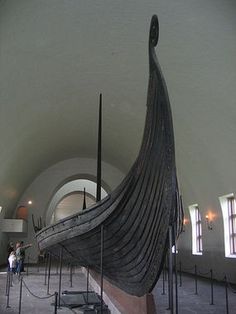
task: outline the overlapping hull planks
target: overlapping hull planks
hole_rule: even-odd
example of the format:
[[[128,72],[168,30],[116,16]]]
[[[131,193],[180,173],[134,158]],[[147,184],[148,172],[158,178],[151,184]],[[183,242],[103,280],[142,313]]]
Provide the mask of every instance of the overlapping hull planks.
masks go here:
[[[169,226],[173,228],[175,238],[181,223],[181,215],[178,203],[178,191],[176,175],[173,127],[169,100],[166,85],[157,60],[154,48],[158,42],[159,28],[157,16],[153,16],[150,27],[149,44],[149,59],[150,71],[148,91],[146,120],[142,144],[139,154],[131,169],[120,185],[108,196],[91,207],[78,214],[68,217],[39,231],[36,236],[40,249],[49,251],[53,254],[58,255],[61,247],[63,247],[63,258],[69,262],[87,266],[100,273],[101,228],[103,230],[103,273],[105,278],[123,290],[132,295],[141,296],[151,291],[160,275],[168,247],[168,236]]]

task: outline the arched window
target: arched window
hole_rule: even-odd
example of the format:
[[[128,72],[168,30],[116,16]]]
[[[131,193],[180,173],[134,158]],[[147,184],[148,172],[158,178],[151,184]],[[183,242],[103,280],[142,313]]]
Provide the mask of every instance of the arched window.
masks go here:
[[[191,219],[192,227],[192,254],[197,255],[202,255],[203,250],[202,243],[202,225],[201,216],[198,205],[196,204],[189,206],[190,215]]]
[[[229,194],[221,197],[219,197],[223,217],[224,229],[224,236],[225,252],[225,256],[227,257],[236,258],[236,204],[235,197],[233,193]]]

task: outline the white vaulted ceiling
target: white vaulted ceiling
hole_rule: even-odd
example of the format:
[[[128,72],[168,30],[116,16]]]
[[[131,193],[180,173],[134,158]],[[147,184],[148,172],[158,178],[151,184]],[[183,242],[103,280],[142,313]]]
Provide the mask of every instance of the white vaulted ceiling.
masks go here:
[[[172,108],[176,142],[177,165],[181,187],[186,203],[202,201],[205,205],[217,202],[217,196],[236,191],[235,167],[236,163],[236,21],[236,2],[227,0],[174,1],[170,0],[125,1],[59,0],[0,0],[0,204],[11,213],[20,196],[33,179],[46,168],[62,160],[77,157],[95,158],[96,153],[98,102],[99,93],[103,92],[103,159],[126,173],[137,155],[141,140],[144,123],[148,73],[148,52],[147,48],[149,25],[152,14],[159,15],[160,31],[160,40],[156,51],[167,83]]]

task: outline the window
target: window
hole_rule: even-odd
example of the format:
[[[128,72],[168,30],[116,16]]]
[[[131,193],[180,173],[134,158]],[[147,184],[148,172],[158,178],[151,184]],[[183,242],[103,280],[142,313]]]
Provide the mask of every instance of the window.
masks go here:
[[[224,236],[225,252],[225,256],[227,257],[236,258],[236,203],[235,198],[233,193],[226,195],[219,198],[221,206],[223,218],[224,226]]]
[[[236,213],[235,198],[233,197],[229,197],[227,198],[228,216],[229,229],[230,247],[230,254],[236,254]]]
[[[189,206],[191,220],[192,226],[192,253],[196,255],[202,255],[203,248],[202,245],[202,225],[201,216],[198,205],[196,204]]]

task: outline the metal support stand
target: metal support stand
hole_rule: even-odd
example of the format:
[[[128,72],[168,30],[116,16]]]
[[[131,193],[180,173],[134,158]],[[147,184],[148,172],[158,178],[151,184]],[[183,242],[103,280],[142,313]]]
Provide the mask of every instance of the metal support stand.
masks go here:
[[[51,255],[49,252],[48,261],[48,273],[47,288],[47,293],[49,296],[49,287],[50,281],[51,267]]]
[[[89,266],[87,266],[87,280],[86,295],[86,301],[88,305],[88,298],[89,284]]]
[[[163,282],[162,289],[163,287],[162,291],[162,295],[165,295],[165,268],[163,268],[162,276],[163,274],[162,279]]]
[[[179,266],[179,286],[182,287],[182,265],[180,261]]]
[[[229,310],[228,299],[228,287],[227,280],[226,276],[224,277],[225,283],[225,288],[226,302],[226,314],[229,314]]]
[[[7,274],[6,281],[6,285],[5,296],[9,295],[8,294],[8,290],[9,280],[10,273],[8,269]]]
[[[176,246],[176,242],[175,240],[174,247],[174,262],[175,278],[175,304],[176,310],[175,308],[176,312],[174,313],[178,314],[178,281],[177,266],[177,259]],[[175,233],[176,235],[176,232]]]
[[[194,266],[195,272],[195,294],[198,295],[198,289],[197,276],[197,265]]]
[[[164,267],[165,271],[164,276],[165,281],[167,281],[168,273],[166,270],[167,268],[166,264],[167,265],[168,256],[166,256],[165,261]]]
[[[40,262],[39,257],[38,255],[37,264],[37,272],[41,271],[40,270]]]
[[[9,271],[7,274],[7,289],[6,293],[7,297],[7,303],[6,308],[10,308],[9,303],[10,292],[10,288],[11,274]]]
[[[22,289],[23,277],[21,277],[20,280],[20,290],[19,305],[19,310],[18,314],[21,314],[21,310],[22,298]]]
[[[211,268],[210,272],[211,276],[211,301],[210,305],[214,305],[214,301],[213,286],[213,272]]]
[[[61,261],[57,260],[56,265],[56,273],[58,276],[58,271],[60,262]]]
[[[102,224],[101,227],[101,250],[100,263],[101,279],[101,296],[100,294],[101,298],[101,311],[100,309],[101,314],[103,313],[103,248],[104,242],[103,244],[104,240],[104,228]]]
[[[29,271],[29,257],[28,255],[27,262],[26,274],[28,277]]]
[[[70,265],[70,287],[72,287],[72,273],[73,267],[74,266]]]
[[[61,246],[60,251],[60,261],[59,276],[59,284],[58,299],[58,308],[60,308],[61,291],[61,287],[62,271],[62,261],[63,253],[63,249]]]
[[[45,278],[44,285],[48,284],[47,283],[47,274],[48,260],[48,255],[47,253],[45,260],[45,276],[44,280]]]
[[[58,292],[55,292],[55,297],[54,310],[54,314],[57,314],[57,307],[58,303],[57,305],[58,301]]]
[[[10,287],[13,287],[13,272],[10,272]]]
[[[168,276],[169,290],[169,309],[171,314],[173,314],[173,268],[172,251],[172,226],[169,226],[169,268]]]

